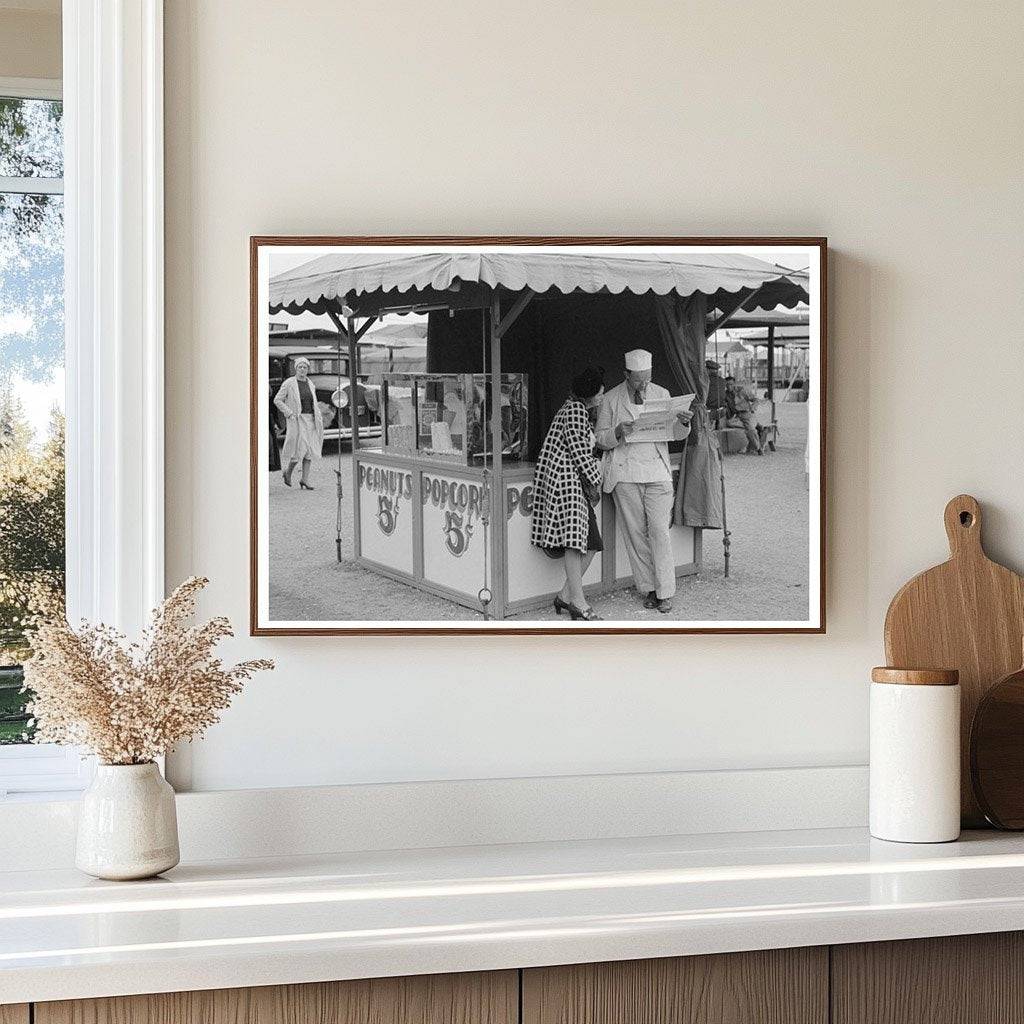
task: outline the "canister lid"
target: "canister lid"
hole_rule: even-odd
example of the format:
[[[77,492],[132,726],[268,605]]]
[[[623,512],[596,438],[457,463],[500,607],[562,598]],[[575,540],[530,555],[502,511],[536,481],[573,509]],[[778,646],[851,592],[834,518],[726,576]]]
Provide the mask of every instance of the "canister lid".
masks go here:
[[[871,676],[872,682],[892,684],[942,686],[957,685],[959,681],[959,674],[957,669],[908,669],[888,667],[874,667]]]

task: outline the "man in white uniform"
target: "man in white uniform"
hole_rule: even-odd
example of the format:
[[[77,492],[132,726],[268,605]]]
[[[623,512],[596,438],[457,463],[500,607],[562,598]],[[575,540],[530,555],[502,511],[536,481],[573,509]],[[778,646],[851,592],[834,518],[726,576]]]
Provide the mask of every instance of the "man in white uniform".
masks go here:
[[[598,446],[603,449],[603,490],[613,496],[637,590],[644,598],[644,608],[670,613],[676,588],[675,564],[669,532],[674,495],[667,442],[626,443],[634,428],[633,422],[647,400],[669,398],[669,391],[651,382],[652,357],[650,352],[638,349],[625,354],[625,380],[607,392],[600,407],[595,432]],[[687,411],[677,414],[682,423],[689,423],[693,413]]]

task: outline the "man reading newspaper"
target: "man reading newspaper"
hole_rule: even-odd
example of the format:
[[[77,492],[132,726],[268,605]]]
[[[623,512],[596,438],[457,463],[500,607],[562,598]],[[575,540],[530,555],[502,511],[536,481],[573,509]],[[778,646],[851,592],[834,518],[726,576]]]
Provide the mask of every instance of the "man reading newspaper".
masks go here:
[[[645,607],[666,614],[672,611],[672,601],[676,588],[675,563],[669,530],[674,496],[665,428],[668,422],[672,438],[681,439],[688,435],[690,418],[689,401],[672,399],[667,390],[651,382],[652,353],[639,349],[626,353],[624,380],[604,394],[595,430],[598,445],[603,451],[603,490],[613,496],[636,586]],[[648,438],[630,444],[639,422],[641,432],[651,431]],[[649,420],[644,413],[649,403],[658,406],[650,410],[658,415]]]

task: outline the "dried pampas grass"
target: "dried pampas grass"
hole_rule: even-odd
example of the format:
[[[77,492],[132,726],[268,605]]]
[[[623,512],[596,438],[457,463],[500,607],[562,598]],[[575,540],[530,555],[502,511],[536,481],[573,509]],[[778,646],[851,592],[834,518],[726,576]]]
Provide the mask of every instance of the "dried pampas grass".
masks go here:
[[[155,612],[139,643],[128,644],[124,635],[109,627],[84,623],[76,630],[61,618],[36,625],[30,641],[34,654],[24,665],[26,689],[33,694],[29,709],[36,721],[35,741],[87,747],[105,764],[124,765],[150,762],[182,741],[199,736],[217,721],[243,683],[257,671],[273,669],[272,660],[250,660],[226,669],[213,652],[219,641],[233,635],[229,620],[220,616],[203,625],[190,626],[198,595],[209,580],[195,577],[184,582]]]

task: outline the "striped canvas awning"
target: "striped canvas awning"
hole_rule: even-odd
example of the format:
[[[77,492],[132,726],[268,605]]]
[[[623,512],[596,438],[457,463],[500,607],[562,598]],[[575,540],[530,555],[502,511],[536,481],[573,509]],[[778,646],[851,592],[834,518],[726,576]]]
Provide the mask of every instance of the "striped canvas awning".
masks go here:
[[[622,293],[689,296],[701,292],[719,303],[759,288],[754,305],[793,307],[809,298],[807,272],[792,272],[764,260],[740,254],[700,253],[626,256],[576,253],[504,253],[467,251],[406,254],[331,253],[273,277],[270,282],[270,312],[338,312],[346,302],[375,295],[377,307],[435,300],[460,289],[464,284],[517,292],[529,289],[540,295],[547,292]],[[362,311],[370,311],[365,301],[359,302]]]

